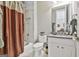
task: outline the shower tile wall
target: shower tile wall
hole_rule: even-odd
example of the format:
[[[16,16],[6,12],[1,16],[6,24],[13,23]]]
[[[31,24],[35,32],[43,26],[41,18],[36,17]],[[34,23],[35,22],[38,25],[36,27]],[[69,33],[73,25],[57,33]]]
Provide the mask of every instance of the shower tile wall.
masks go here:
[[[30,1],[26,1],[28,2],[25,2],[25,10],[26,8],[25,13],[25,28],[24,26],[25,30],[25,43],[33,42],[34,34],[34,29],[33,31],[34,25],[32,24],[34,24],[33,20],[34,22],[34,2]]]

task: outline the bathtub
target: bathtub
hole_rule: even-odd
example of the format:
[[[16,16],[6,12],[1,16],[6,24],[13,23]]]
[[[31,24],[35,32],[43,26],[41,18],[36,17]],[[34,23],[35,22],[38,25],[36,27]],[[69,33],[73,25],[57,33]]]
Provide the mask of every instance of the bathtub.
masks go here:
[[[22,54],[21,53],[19,57],[32,57],[33,55],[33,43],[30,43],[26,45],[25,44],[24,51]]]

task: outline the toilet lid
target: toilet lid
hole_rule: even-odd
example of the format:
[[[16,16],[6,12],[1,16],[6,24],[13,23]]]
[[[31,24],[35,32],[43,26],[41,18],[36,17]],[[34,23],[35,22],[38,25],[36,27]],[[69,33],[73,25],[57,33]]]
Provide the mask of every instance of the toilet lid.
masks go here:
[[[33,45],[35,46],[33,47],[38,47],[36,48],[41,47],[43,46],[43,43],[37,43]]]

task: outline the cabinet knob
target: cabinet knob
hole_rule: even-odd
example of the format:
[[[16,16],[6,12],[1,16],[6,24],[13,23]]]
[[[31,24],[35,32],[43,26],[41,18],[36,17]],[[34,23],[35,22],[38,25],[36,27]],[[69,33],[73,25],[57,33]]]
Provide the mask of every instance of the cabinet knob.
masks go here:
[[[59,46],[56,47],[59,48]]]
[[[64,49],[64,47],[60,47],[63,49]]]

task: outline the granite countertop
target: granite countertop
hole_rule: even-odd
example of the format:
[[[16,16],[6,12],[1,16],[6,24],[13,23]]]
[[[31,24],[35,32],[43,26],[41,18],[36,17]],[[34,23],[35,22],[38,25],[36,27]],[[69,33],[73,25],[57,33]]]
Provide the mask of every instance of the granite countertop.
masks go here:
[[[46,36],[49,37],[60,38],[72,39],[73,37],[74,36],[66,35],[56,35],[50,34]]]

